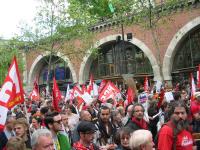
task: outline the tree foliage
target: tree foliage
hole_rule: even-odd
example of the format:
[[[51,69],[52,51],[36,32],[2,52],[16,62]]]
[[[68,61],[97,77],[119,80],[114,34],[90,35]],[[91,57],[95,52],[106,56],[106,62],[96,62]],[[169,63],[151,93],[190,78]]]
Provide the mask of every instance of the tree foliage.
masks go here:
[[[5,78],[7,74],[9,67],[14,56],[16,56],[17,57],[19,70],[22,72],[24,69],[24,63],[22,58],[21,60],[22,56],[22,53],[19,53],[18,48],[16,45],[20,45],[20,43],[16,44],[17,41],[13,39],[11,40],[1,40],[0,43],[0,85],[3,84]]]
[[[128,0],[124,1],[120,0],[77,0],[69,0],[70,5],[69,6],[69,13],[72,18],[76,20],[80,20],[80,19],[84,20],[88,19],[87,23],[88,22],[90,22],[92,25],[95,21],[97,22],[103,20],[105,20],[123,16],[125,16],[128,14],[135,14],[142,11],[147,8],[149,7],[149,2],[150,4],[152,0]],[[110,6],[111,4],[114,9],[114,13],[110,10]],[[80,15],[83,14],[85,15]]]

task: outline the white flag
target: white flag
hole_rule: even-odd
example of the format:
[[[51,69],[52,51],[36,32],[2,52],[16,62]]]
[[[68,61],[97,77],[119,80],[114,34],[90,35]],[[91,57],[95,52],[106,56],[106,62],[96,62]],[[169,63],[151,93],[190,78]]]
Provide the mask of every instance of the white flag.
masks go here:
[[[68,100],[70,100],[70,90],[69,85],[68,83],[66,94],[65,98],[65,102]]]
[[[7,116],[8,108],[0,105],[0,113],[1,111],[0,116],[0,129],[3,129],[6,121]]]
[[[99,95],[98,90],[98,85],[95,83],[93,83],[93,90],[92,94],[94,94],[92,96],[94,97]]]
[[[85,92],[82,96],[82,98],[85,102],[88,107],[93,101],[94,100],[88,92]]]

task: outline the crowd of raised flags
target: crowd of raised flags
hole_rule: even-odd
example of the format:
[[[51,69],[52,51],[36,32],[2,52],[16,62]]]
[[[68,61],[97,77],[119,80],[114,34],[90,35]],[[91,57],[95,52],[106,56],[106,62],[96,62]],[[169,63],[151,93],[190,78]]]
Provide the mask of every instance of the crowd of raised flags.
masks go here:
[[[104,103],[110,98],[114,100],[114,105],[116,105],[121,99],[125,108],[129,104],[131,104],[137,95],[134,88],[128,87],[125,96],[115,84],[110,81],[102,80],[99,86],[95,83],[92,75],[90,75],[90,80],[88,85],[83,85],[81,86],[77,84],[71,89],[70,89],[68,84],[66,91],[66,95],[63,97],[56,82],[55,76],[53,79],[52,100],[53,106],[55,110],[60,111],[59,103],[61,100],[65,102],[68,101],[72,102],[74,98],[78,98],[78,105],[80,109],[85,105],[90,105],[94,99],[97,99],[103,103]],[[0,128],[3,128],[5,123],[8,110],[12,109],[16,105],[24,103],[24,95],[25,95],[21,81],[17,64],[16,57],[14,57],[3,85],[2,85],[0,93]],[[139,94],[137,98],[138,98],[138,102],[144,104],[144,108],[148,99],[148,95],[152,93],[155,88],[159,96],[158,108],[161,104],[165,96],[167,101],[173,100],[173,94],[169,91],[165,91],[163,84],[158,80],[153,89],[150,89],[148,78],[149,77],[145,77],[144,82],[144,92]],[[194,93],[196,92],[196,88],[200,89],[200,64],[197,73],[197,80],[196,84],[192,73],[190,74],[191,96],[191,100],[195,99],[194,98]],[[29,100],[36,101],[40,100],[39,88],[36,80],[35,79],[32,92],[29,95]]]

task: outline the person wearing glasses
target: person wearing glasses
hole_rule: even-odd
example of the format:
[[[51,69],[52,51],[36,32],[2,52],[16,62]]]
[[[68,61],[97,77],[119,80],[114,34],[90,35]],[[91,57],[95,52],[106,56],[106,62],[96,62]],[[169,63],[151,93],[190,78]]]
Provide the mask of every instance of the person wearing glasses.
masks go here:
[[[191,150],[196,147],[194,146],[193,148],[193,138],[189,127],[189,123],[187,115],[187,107],[184,101],[180,100],[178,101],[174,101],[170,102],[169,106],[169,110],[168,112],[170,119],[168,122],[163,125],[159,132],[158,137],[158,150],[174,150],[172,149],[181,150]]]
[[[92,122],[92,117],[90,113],[88,113],[90,112],[86,110],[82,110],[80,113],[80,120],[74,128],[74,130],[72,132],[72,142],[74,143],[78,141],[79,141],[80,137],[79,132],[78,134],[77,128],[80,122],[83,121],[87,121]]]
[[[54,145],[54,149],[57,150],[71,150],[71,148],[68,137],[67,136],[63,134],[62,127],[62,120],[61,115],[57,112],[50,112],[46,114],[45,117],[44,121],[47,128],[48,129],[51,131],[53,139]]]
[[[79,141],[75,142],[73,145],[73,150],[99,150],[99,147],[94,144],[93,141],[95,133],[95,132],[97,129],[95,125],[90,121],[81,121],[78,125],[77,130],[79,134],[80,138]]]

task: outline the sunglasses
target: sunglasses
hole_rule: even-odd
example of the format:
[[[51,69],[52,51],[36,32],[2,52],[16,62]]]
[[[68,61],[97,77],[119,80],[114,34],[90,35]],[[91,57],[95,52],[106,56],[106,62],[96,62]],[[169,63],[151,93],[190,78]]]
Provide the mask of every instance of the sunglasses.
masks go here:
[[[87,132],[82,133],[84,134],[91,135],[95,133],[95,131],[91,131]]]

